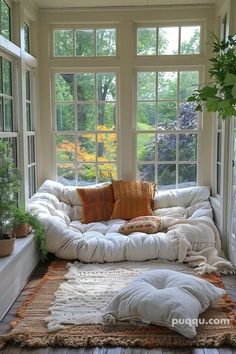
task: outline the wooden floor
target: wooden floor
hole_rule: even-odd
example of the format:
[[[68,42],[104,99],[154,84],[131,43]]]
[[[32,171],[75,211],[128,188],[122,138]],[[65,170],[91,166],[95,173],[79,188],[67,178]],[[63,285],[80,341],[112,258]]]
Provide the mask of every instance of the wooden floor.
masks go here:
[[[121,347],[111,348],[106,347],[98,348],[57,348],[52,348],[50,347],[37,349],[29,348],[23,348],[13,345],[8,345],[1,350],[0,353],[5,354],[25,354],[29,353],[34,354],[95,354],[236,354],[236,348],[224,347],[216,349],[214,348],[195,348],[197,349],[189,348],[176,349],[160,348],[151,350],[138,348],[119,348]],[[10,328],[9,323],[15,318],[17,309],[31,292],[37,282],[47,270],[48,264],[40,264],[34,272],[30,280],[24,289],[18,297],[0,324],[0,334],[8,332]],[[227,292],[236,303],[236,276],[225,276],[223,279]]]

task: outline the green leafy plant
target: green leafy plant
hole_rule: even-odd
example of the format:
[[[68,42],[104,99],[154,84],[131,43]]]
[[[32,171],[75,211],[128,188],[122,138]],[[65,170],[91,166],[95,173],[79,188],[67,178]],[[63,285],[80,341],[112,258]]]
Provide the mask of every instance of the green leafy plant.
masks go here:
[[[236,39],[229,35],[227,40],[219,40],[213,33],[212,38],[212,43],[214,56],[210,59],[212,66],[209,71],[210,77],[214,79],[214,81],[208,84],[200,86],[188,99],[189,102],[196,102],[196,111],[202,111],[203,106],[205,105],[208,112],[217,112],[220,118],[224,119],[230,116],[236,116]]]
[[[19,191],[20,181],[20,175],[18,170],[15,165],[13,158],[12,152],[12,148],[11,143],[0,138],[0,239],[6,238],[6,235],[10,235],[11,226],[12,220],[12,209],[16,206],[17,202],[17,195]]]
[[[46,243],[44,235],[44,228],[42,224],[36,216],[26,211],[24,207],[21,205],[12,209],[12,224],[13,228],[16,228],[19,224],[23,223],[27,224],[33,228],[34,234],[35,237],[39,246],[41,260],[44,261],[47,259],[47,254]]]

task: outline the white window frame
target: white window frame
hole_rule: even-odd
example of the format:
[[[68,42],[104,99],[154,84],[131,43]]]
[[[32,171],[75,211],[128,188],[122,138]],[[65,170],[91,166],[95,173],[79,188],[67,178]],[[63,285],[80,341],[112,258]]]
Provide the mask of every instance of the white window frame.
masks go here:
[[[157,161],[157,154],[155,154],[155,160],[151,161],[139,162],[137,158],[137,137],[139,133],[142,133],[142,130],[138,130],[136,126],[137,122],[137,105],[138,101],[137,96],[137,76],[138,72],[172,72],[195,71],[199,71],[199,83],[201,83],[203,79],[203,70],[202,66],[185,66],[165,67],[160,67],[158,66],[149,68],[145,67],[141,67],[136,69],[135,78],[135,103],[133,125],[133,130],[135,134],[134,145],[135,156],[134,163],[135,178],[137,179],[138,168],[138,164],[154,164],[155,168],[155,181],[158,185],[157,172],[157,168],[158,164],[165,164],[172,165],[176,166],[176,179],[175,188],[179,188],[178,177],[178,169],[179,165],[196,165],[197,172],[196,181],[196,185],[200,184],[201,178],[201,157],[201,142],[202,120],[202,116],[201,112],[198,112],[198,129],[173,129],[175,130],[168,129],[164,130],[158,129],[148,130],[143,132],[157,135],[158,133],[171,134],[176,134],[176,159],[172,161]],[[179,162],[178,156],[178,152],[179,134],[196,134],[197,140],[197,157],[196,161],[184,161]],[[181,102],[178,97],[179,87],[179,74],[177,80],[177,94],[176,103]],[[169,101],[175,101],[173,98]]]
[[[105,23],[101,24],[97,24],[79,25],[78,24],[74,25],[52,26],[51,25],[50,32],[50,41],[51,45],[50,48],[50,52],[51,58],[56,59],[75,59],[75,58],[80,60],[93,59],[106,58],[111,59],[115,58],[119,56],[118,49],[118,29],[116,24],[112,23]],[[101,56],[96,54],[96,30],[100,30],[98,29],[114,29],[116,32],[116,49],[115,47],[116,54],[107,56]],[[55,56],[54,54],[55,44],[54,31],[57,30],[69,30],[73,31],[73,55],[67,56]],[[94,32],[94,55],[92,56],[77,56],[76,53],[76,38],[75,34],[77,30],[93,30]]]
[[[205,25],[204,21],[192,21],[184,20],[182,21],[171,21],[155,22],[141,23],[143,22],[136,23],[135,28],[135,37],[134,35],[135,43],[135,55],[139,58],[143,58],[156,57],[160,58],[171,57],[175,58],[177,57],[182,58],[191,57],[196,58],[200,56],[204,55],[204,43]],[[150,55],[138,55],[137,52],[137,30],[140,28],[156,28],[157,40],[158,38],[158,28],[162,28],[163,27],[179,27],[178,50],[178,54],[158,54],[158,50],[156,54]],[[181,28],[182,27],[189,27],[196,26],[200,26],[200,44],[199,53],[195,54],[181,54],[180,52],[181,34],[180,36]]]
[[[36,116],[35,105],[35,69],[28,66],[25,67],[24,77],[26,78],[26,72],[28,71],[30,76],[28,77],[30,78],[29,82],[30,100],[28,100],[26,96],[26,91],[25,94],[25,107],[29,102],[30,106],[30,114],[31,124],[32,130],[29,131],[27,125],[27,113],[26,116],[26,120],[25,124],[26,132],[27,156],[27,160],[26,162],[28,174],[28,195],[29,199],[33,194],[32,192],[36,192],[37,186],[37,140],[35,116]],[[29,137],[33,137],[34,143],[34,162],[30,162],[30,156],[33,152],[32,151],[32,146],[29,146]],[[34,170],[35,177],[33,183],[34,181],[34,185],[32,187],[31,182],[32,182],[29,177],[30,176],[29,172],[30,170]],[[25,108],[25,112],[27,111]]]
[[[51,86],[52,90],[51,94],[52,100],[52,128],[53,150],[53,164],[54,178],[57,179],[57,173],[56,144],[56,137],[60,135],[70,135],[75,137],[75,150],[76,152],[77,137],[82,134],[95,134],[96,140],[97,141],[97,135],[100,133],[115,133],[116,135],[117,146],[116,155],[116,160],[112,161],[103,162],[99,162],[97,154],[96,155],[96,161],[92,162],[96,167],[96,184],[98,181],[98,166],[107,163],[111,163],[116,165],[118,179],[120,175],[120,136],[119,132],[120,118],[119,120],[120,115],[119,102],[120,102],[119,95],[119,70],[114,68],[105,67],[93,68],[87,67],[89,68],[77,68],[66,70],[64,68],[51,70]],[[109,73],[109,72],[117,74],[116,75],[116,129],[112,130],[91,130],[57,131],[56,103],[57,103],[55,95],[55,74],[61,74],[66,73],[70,74],[85,73],[94,73],[96,76],[96,73]],[[74,98],[73,103],[75,107],[75,119],[77,116],[77,104],[76,92],[74,92]],[[74,162],[70,162],[76,167],[77,163],[77,156],[75,153],[75,158]],[[78,185],[77,172],[75,176],[76,180],[76,184]],[[86,161],[82,161],[79,163],[86,164]],[[74,84],[74,90],[76,90]],[[97,150],[97,143],[96,145]],[[65,103],[65,101],[62,102]]]

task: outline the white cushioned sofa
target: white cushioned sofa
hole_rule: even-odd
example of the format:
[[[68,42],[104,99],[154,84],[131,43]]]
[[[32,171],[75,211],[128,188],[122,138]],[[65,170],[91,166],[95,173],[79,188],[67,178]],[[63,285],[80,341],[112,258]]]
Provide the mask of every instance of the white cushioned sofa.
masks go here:
[[[162,230],[154,234],[146,234],[142,232],[135,232],[127,236],[119,232],[120,227],[126,220],[119,219],[83,224],[81,220],[82,216],[82,204],[75,187],[64,186],[58,182],[47,180],[42,185],[37,192],[31,199],[28,206],[28,210],[37,215],[44,225],[47,250],[60,258],[73,260],[77,259],[83,262],[96,262],[141,261],[156,259],[163,259],[171,261],[187,262],[193,266],[197,266],[203,272],[215,270],[227,272],[232,268],[230,263],[218,256],[221,246],[219,234],[212,220],[212,209],[209,201],[210,191],[208,187],[201,186],[182,189],[162,191],[155,192],[154,203],[154,214],[161,217]]]

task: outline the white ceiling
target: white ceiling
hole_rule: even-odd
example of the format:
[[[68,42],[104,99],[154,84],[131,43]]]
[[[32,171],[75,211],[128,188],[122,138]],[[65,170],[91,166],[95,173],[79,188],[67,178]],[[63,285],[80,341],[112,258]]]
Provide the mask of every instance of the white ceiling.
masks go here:
[[[142,6],[165,5],[177,5],[208,4],[212,4],[216,2],[216,0],[33,0],[39,8],[67,8],[90,7],[104,7],[109,6],[107,7],[114,6]]]

